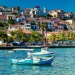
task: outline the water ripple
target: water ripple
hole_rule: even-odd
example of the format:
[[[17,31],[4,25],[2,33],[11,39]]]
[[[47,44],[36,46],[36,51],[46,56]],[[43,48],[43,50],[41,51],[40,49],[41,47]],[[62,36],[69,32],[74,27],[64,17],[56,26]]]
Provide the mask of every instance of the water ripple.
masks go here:
[[[19,52],[13,53],[8,53],[8,51],[4,50],[6,51],[0,51],[0,75],[75,75],[75,48],[53,48],[55,49],[51,48],[50,47],[49,51],[55,51],[56,55],[55,54],[55,58],[52,64],[53,65],[46,65],[40,66],[42,65],[37,66],[29,65],[11,65],[8,58],[10,57],[15,58],[13,57],[19,58],[20,55],[21,57],[22,58],[26,57],[26,52],[23,51],[23,53],[21,50],[22,54],[21,56],[20,54],[20,50]],[[39,51],[37,48],[35,51]]]

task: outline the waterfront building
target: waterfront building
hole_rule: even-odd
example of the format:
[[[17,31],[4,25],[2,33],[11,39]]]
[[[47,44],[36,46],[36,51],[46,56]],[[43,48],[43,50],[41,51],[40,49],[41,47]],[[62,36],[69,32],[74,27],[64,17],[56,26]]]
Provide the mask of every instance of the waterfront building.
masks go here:
[[[25,27],[26,26],[17,24],[15,25],[9,25],[8,27],[8,31],[14,31],[20,29],[25,29]]]

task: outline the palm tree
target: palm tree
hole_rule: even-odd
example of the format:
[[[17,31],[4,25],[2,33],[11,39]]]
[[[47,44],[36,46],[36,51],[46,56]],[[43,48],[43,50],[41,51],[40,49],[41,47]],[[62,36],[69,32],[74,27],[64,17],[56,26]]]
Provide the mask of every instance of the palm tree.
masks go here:
[[[75,14],[72,19],[73,19],[73,25],[75,25]]]
[[[3,40],[3,32],[0,32],[0,40]]]
[[[60,33],[60,40],[65,40],[65,33],[61,32],[63,33]]]
[[[13,42],[13,37],[12,36],[8,36],[7,41],[9,43]]]
[[[55,34],[51,34],[50,39],[53,43],[56,39],[56,35]]]
[[[41,26],[42,34],[43,37],[44,35],[45,27],[43,23]]]
[[[15,11],[16,9],[19,13],[20,10],[20,7],[18,6],[15,6],[13,7]]]
[[[49,19],[54,16],[51,16],[53,15],[48,14],[43,18]]]
[[[55,37],[56,41],[60,40],[60,35],[56,35],[56,39]]]
[[[0,33],[0,39],[6,41],[8,37],[6,33],[2,31]]]
[[[41,24],[39,23],[41,22],[37,22],[37,25],[40,31]]]
[[[70,40],[74,39],[74,33],[73,32],[69,32],[68,37],[69,41]]]
[[[47,35],[48,23],[46,22],[45,21],[44,25],[46,33],[46,38],[47,36]]]
[[[42,33],[43,37],[44,36],[44,32],[46,32],[46,35],[47,37],[47,33],[48,23],[46,22],[41,25]]]

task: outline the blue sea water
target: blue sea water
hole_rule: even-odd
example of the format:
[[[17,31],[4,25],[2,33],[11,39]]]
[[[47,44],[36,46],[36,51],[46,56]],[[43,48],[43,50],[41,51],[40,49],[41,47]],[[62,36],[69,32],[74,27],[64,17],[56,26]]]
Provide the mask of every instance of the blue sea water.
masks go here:
[[[5,51],[1,50],[0,51],[0,75],[75,75],[75,48],[50,48],[47,50],[51,51],[55,51],[55,55],[56,53],[55,58],[52,64],[53,65],[12,65],[9,60],[9,57],[16,58],[23,58],[27,56],[27,51],[17,51],[13,53],[9,53],[8,50],[3,50]],[[36,49],[33,51],[40,51],[40,49]]]

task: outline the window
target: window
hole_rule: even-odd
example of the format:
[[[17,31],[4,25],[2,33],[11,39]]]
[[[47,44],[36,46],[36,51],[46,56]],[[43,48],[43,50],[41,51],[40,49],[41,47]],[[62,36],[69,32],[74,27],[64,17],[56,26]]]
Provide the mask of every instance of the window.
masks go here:
[[[51,21],[50,24],[51,25],[52,25]]]
[[[50,28],[52,27],[51,25]]]

